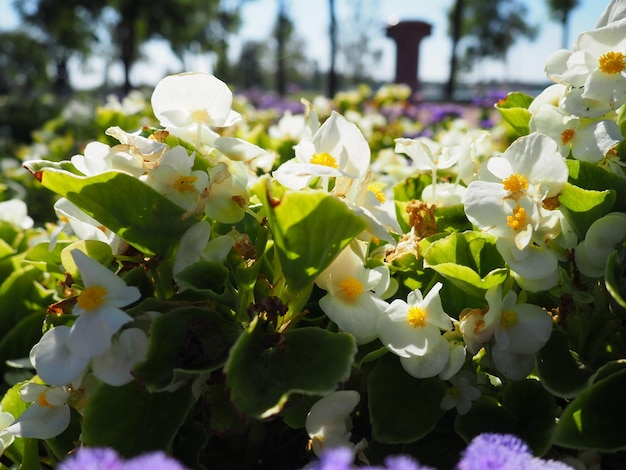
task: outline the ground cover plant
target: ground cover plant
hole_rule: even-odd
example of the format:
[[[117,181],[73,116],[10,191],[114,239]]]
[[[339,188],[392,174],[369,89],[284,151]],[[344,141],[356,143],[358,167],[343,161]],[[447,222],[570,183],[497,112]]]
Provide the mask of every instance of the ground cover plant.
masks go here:
[[[620,468],[626,446],[625,363],[626,147],[626,3],[612,2],[594,30],[581,33],[572,50],[555,50],[546,63],[546,76],[555,83],[535,97],[511,92],[494,105],[503,121],[483,128],[452,115],[426,123],[425,108],[409,108],[407,89],[397,85],[303,103],[278,115],[253,107],[212,74],[186,73],[166,77],[157,84],[148,103],[131,99],[99,110],[92,128],[104,131],[73,151],[74,138],[42,131],[40,143],[24,151],[25,172],[6,166],[0,206],[0,368],[5,382],[0,412],[0,466],[30,469],[65,466],[102,458],[124,469],[148,461],[166,468],[346,468],[364,466],[456,468],[476,468],[489,457],[495,468],[595,468]],[[50,195],[50,218],[31,218],[32,190]],[[114,114],[132,129],[108,124]],[[63,120],[48,125],[63,128]]]

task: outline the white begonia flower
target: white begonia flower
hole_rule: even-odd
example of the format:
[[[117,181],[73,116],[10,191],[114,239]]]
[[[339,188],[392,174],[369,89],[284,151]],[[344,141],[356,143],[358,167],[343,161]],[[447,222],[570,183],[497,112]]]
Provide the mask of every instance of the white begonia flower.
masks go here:
[[[126,242],[96,220],[81,210],[68,200],[64,198],[61,198],[54,203],[54,209],[59,219],[59,224],[50,237],[50,250],[53,250],[61,232],[70,228],[79,239],[84,240],[97,240],[108,244],[114,254],[122,253],[128,246]]]
[[[233,95],[227,84],[212,75],[195,72],[190,72],[164,77],[155,87],[151,99],[152,107],[155,115],[164,128],[181,128],[192,127],[198,130],[202,127],[228,127],[239,121],[241,117],[238,113],[232,110]]]
[[[596,29],[580,34],[572,50],[558,50],[549,57],[546,64],[546,75],[553,81],[570,86],[572,90],[580,90],[580,97],[584,100],[592,100],[605,106],[605,112],[616,109],[626,102],[626,34],[626,19],[621,19]]]
[[[302,139],[310,136],[306,123],[306,118],[304,114],[293,114],[288,109],[281,117],[276,124],[271,125],[268,130],[269,136],[274,139],[298,142]]]
[[[70,394],[66,387],[52,387],[35,383],[27,383],[20,388],[19,393],[23,401],[32,403],[6,430],[17,437],[41,439],[49,439],[59,435],[66,429],[70,422],[71,413],[67,401]]]
[[[612,0],[602,14],[596,25],[597,28],[605,26],[610,23],[621,20],[626,18],[626,3],[622,0]]]
[[[0,220],[8,222],[22,229],[28,229],[34,226],[34,222],[27,212],[27,206],[25,202],[19,199],[13,199],[0,202]]]
[[[321,177],[326,190],[329,177],[336,177],[334,191],[338,195],[342,196],[347,193],[353,181],[364,178],[369,167],[371,155],[369,145],[361,132],[356,125],[348,121],[338,113],[334,112],[329,117],[310,138],[302,139],[294,148],[296,157],[284,163],[273,173],[274,178],[284,186],[291,189],[301,189],[307,186],[317,177]]]
[[[452,322],[449,316],[444,312],[439,294],[443,285],[437,282],[424,298],[419,290],[410,291],[406,302],[400,299],[395,299],[383,313],[378,322],[378,335],[382,343],[393,353],[400,357],[402,365],[408,373],[415,377],[422,378],[436,376],[444,369],[449,359],[450,349],[448,342],[442,335],[442,331],[449,331],[452,327]]]
[[[315,282],[319,287],[327,291],[326,295],[319,300],[320,307],[328,317],[338,325],[341,330],[353,335],[358,344],[365,344],[377,338],[377,325],[379,317],[388,305],[380,296],[389,288],[390,276],[388,268],[383,266],[372,269],[365,268],[363,260],[348,245],[325,270],[318,275]]]
[[[151,169],[155,167],[162,156],[169,148],[168,145],[153,138],[149,138],[141,136],[138,131],[135,133],[129,133],[116,126],[107,129],[104,133],[117,139],[122,145],[113,147],[119,149],[126,148],[128,153],[139,157],[142,160],[144,169]]]
[[[112,336],[126,323],[133,319],[119,308],[137,301],[141,296],[139,289],[133,286],[127,286],[123,280],[104,266],[95,261],[79,250],[73,250],[71,254],[79,270],[84,288],[77,298],[77,303],[73,309],[73,314],[78,316],[71,328],[67,341],[67,345],[72,352],[80,356],[91,358],[102,354],[110,348]]]
[[[350,416],[360,401],[360,396],[358,392],[353,390],[340,390],[323,397],[312,406],[305,420],[305,428],[310,438],[310,445],[315,454],[319,456],[327,449],[342,447],[354,448],[354,444],[350,440],[352,426]]]
[[[459,184],[446,182],[440,182],[435,185],[427,185],[422,191],[420,199],[430,205],[434,205],[438,207],[448,207],[462,203],[465,196],[466,189],[467,188]]]
[[[550,289],[556,285],[559,279],[558,266],[558,259],[554,251],[549,248],[535,244],[528,245],[524,249],[520,250],[513,241],[502,239],[498,239],[496,243],[497,249],[510,269],[517,282],[523,289],[534,292]]]
[[[71,330],[69,326],[59,325],[45,332],[39,342],[33,346],[30,352],[30,358],[31,362],[35,367],[40,378],[48,384],[56,386],[64,386],[74,382],[86,372],[89,361],[88,357],[80,356],[72,352],[67,345],[67,341]]]
[[[424,172],[429,171],[433,172],[450,168],[456,163],[460,157],[460,152],[454,147],[443,146],[438,142],[426,137],[420,137],[415,139],[403,138],[399,138],[395,139],[395,152],[403,153],[409,156],[413,162],[414,169]]]
[[[134,380],[131,370],[138,363],[146,359],[148,348],[148,338],[144,332],[138,328],[129,328],[122,331],[117,338],[113,339],[111,347],[104,353],[92,359],[92,371],[95,377],[110,385],[117,386],[121,386]]]
[[[541,225],[545,222],[541,209],[544,201],[558,196],[567,181],[568,169],[553,140],[543,134],[533,133],[516,140],[501,157],[493,157],[487,160],[485,177],[494,181],[475,180],[471,182],[466,191],[464,202],[466,215],[471,222],[481,229],[502,238],[515,241],[517,248],[522,250],[533,241],[543,245]]]
[[[0,405],[0,456],[2,456],[4,452],[14,441],[14,435],[6,429],[14,422],[14,417],[11,413],[3,411]]]
[[[468,371],[463,371],[448,380],[453,384],[447,391],[440,403],[440,407],[444,410],[449,410],[456,408],[458,414],[462,416],[466,414],[470,411],[473,401],[477,400],[481,394],[480,390],[475,387],[476,383],[475,375]]]
[[[70,160],[74,167],[86,176],[95,176],[110,171],[117,171],[126,173],[136,177],[140,176],[144,171],[143,159],[139,153],[131,151],[129,145],[123,145],[111,147],[103,143],[94,140],[86,145],[84,151],[84,155],[79,154],[72,156]]]
[[[213,167],[208,169],[209,181],[209,186],[202,199],[204,213],[216,221],[222,223],[237,223],[243,218],[249,199],[247,187],[248,183],[248,175],[246,165],[242,162],[229,160],[224,158]]]
[[[193,170],[195,152],[191,156],[183,146],[176,146],[164,153],[160,160],[158,167],[148,173],[143,180],[151,187],[187,211],[192,210],[196,205],[200,195],[205,191],[208,185],[208,175],[206,171],[198,170]]]
[[[211,240],[211,225],[206,221],[199,221],[193,225],[185,232],[181,238],[178,250],[175,255],[175,259],[173,267],[173,272],[175,280],[179,283],[181,290],[187,288],[184,282],[177,278],[178,274],[191,265],[202,260],[208,261],[223,262],[226,258],[235,241],[231,236],[224,235]]]
[[[543,104],[532,116],[530,122],[530,132],[540,132],[552,138],[556,142],[562,156],[567,157],[571,151],[572,157],[582,161],[597,162],[606,156],[609,151],[623,139],[619,127],[613,120],[594,120],[583,124],[580,118],[567,114],[562,110],[550,104]]]
[[[575,261],[577,269],[584,275],[593,278],[597,278],[604,277],[608,258],[612,252],[616,249],[617,245],[626,239],[626,214],[619,212],[612,212],[594,221],[588,229],[584,240],[579,243],[575,250]]]

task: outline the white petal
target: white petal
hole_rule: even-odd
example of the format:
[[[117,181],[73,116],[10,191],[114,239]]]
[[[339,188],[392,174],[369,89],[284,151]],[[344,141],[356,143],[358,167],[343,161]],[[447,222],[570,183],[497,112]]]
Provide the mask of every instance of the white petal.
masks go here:
[[[444,369],[449,357],[449,349],[447,340],[443,336],[439,336],[439,340],[430,348],[428,354],[424,356],[415,356],[408,358],[400,357],[400,361],[404,369],[412,376],[418,378],[424,378],[433,377],[437,375]]]
[[[15,423],[8,427],[7,430],[16,436],[24,438],[46,439],[50,439],[57,436],[63,432],[69,424],[71,415],[69,407],[66,405],[55,407],[43,407],[36,405],[30,405],[18,418]]]
[[[93,310],[79,316],[76,321],[72,326],[67,341],[67,345],[72,352],[80,356],[91,358],[105,352],[111,346],[111,338],[125,323],[129,322],[133,319],[121,310],[114,308],[99,308],[98,311]]]
[[[110,385],[119,386],[131,382],[134,378],[130,372],[135,364],[145,359],[148,347],[148,339],[145,333],[137,328],[130,328],[122,331],[117,341],[113,341],[112,347],[108,351],[101,355],[93,358],[92,363],[92,369],[94,374],[97,378]]]
[[[89,359],[88,357],[79,356],[71,352],[67,345],[67,340],[71,328],[61,325],[47,331],[33,349],[35,362],[38,376],[47,383],[52,385],[61,386],[69,384],[82,374],[88,365]]]

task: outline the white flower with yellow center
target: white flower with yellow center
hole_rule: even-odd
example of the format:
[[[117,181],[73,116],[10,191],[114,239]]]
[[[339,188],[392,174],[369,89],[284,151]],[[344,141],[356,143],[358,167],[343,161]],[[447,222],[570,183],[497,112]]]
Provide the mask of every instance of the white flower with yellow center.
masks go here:
[[[468,371],[463,371],[449,379],[452,385],[441,400],[440,405],[443,410],[449,410],[456,408],[458,414],[462,416],[466,414],[470,411],[473,401],[477,400],[481,394],[480,390],[475,387],[476,383],[476,379],[475,375]]]
[[[401,364],[410,375],[420,378],[436,376],[444,370],[449,359],[450,349],[447,339],[442,335],[442,331],[449,331],[452,327],[452,322],[449,316],[444,312],[439,294],[442,287],[442,283],[436,283],[424,298],[419,290],[412,291],[407,298],[407,302],[396,298],[383,313],[378,323],[378,334],[381,341],[390,351],[400,357]]]
[[[350,416],[360,401],[360,394],[353,390],[340,390],[332,393],[322,398],[313,405],[306,417],[305,428],[310,438],[310,446],[316,455],[320,456],[325,450],[340,447],[354,448],[354,444],[350,441],[352,424]]]
[[[325,190],[328,189],[328,180],[332,177],[336,178],[335,183],[335,192],[342,196],[348,191],[352,181],[364,178],[369,167],[370,161],[370,150],[369,145],[361,132],[356,125],[348,121],[338,113],[334,112],[330,116],[311,137],[303,139],[294,147],[295,153],[295,158],[283,163],[272,175],[283,185],[291,189],[301,189],[312,183],[315,178],[320,177]]]
[[[596,29],[582,33],[578,38],[572,51],[564,50],[555,51],[548,59],[546,65],[546,75],[555,82],[570,86],[574,93],[574,98],[578,92],[583,100],[590,100],[604,106],[604,113],[618,108],[626,102],[626,18]],[[587,116],[584,106],[580,106],[581,112],[580,116]],[[567,95],[564,100],[568,99]]]
[[[556,142],[562,156],[566,157],[571,153],[572,157],[578,160],[587,161],[595,163],[605,157],[610,150],[623,140],[619,127],[613,120],[594,120],[584,123],[580,118],[568,114],[561,109],[550,104],[545,104],[538,107],[530,121],[530,131],[535,132],[540,132],[552,138]]]
[[[507,149],[501,157],[492,157],[486,163],[486,169],[482,176],[483,180],[476,180],[470,183],[465,194],[464,202],[466,215],[471,222],[482,230],[508,240],[514,240],[518,249],[522,250],[533,241],[543,244],[543,240],[533,238],[543,222],[541,208],[545,201],[557,197],[567,181],[568,169],[553,140],[543,134],[533,133],[517,140]]]
[[[176,146],[164,153],[159,163],[158,167],[148,173],[143,180],[150,186],[158,192],[162,194],[186,210],[190,210],[195,207],[199,197],[206,189],[208,185],[208,175],[206,171],[198,170],[193,170],[194,160],[194,154],[189,155],[184,147],[180,146]]]
[[[321,288],[327,291],[326,295],[319,300],[320,307],[328,317],[338,325],[340,329],[354,336],[358,344],[365,344],[377,338],[377,323],[381,314],[389,304],[380,298],[388,288],[390,280],[388,268],[382,266],[372,269],[365,268],[363,260],[348,245],[323,272],[319,274],[315,282]]]
[[[111,337],[126,323],[133,319],[119,308],[137,301],[141,295],[139,289],[133,286],[127,286],[123,280],[104,266],[95,261],[79,250],[73,250],[71,254],[79,270],[84,288],[77,298],[73,311],[77,318],[71,329],[67,339],[67,345],[71,352],[79,356],[91,358],[102,354],[111,347]]]
[[[70,422],[70,411],[67,401],[70,395],[68,389],[64,387],[52,387],[35,383],[27,383],[20,388],[19,393],[22,400],[31,404],[6,430],[17,437],[41,439],[49,439],[59,435],[66,429]]]

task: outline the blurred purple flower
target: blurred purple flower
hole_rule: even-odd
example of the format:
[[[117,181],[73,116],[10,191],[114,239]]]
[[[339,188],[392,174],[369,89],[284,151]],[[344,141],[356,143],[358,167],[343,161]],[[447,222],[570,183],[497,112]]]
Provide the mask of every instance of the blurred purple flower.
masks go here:
[[[90,448],[84,447],[79,449],[76,453],[63,462],[58,466],[58,470],[142,470],[146,469],[155,470],[186,470],[179,462],[160,451],[145,454],[125,461],[112,449],[108,448]]]

